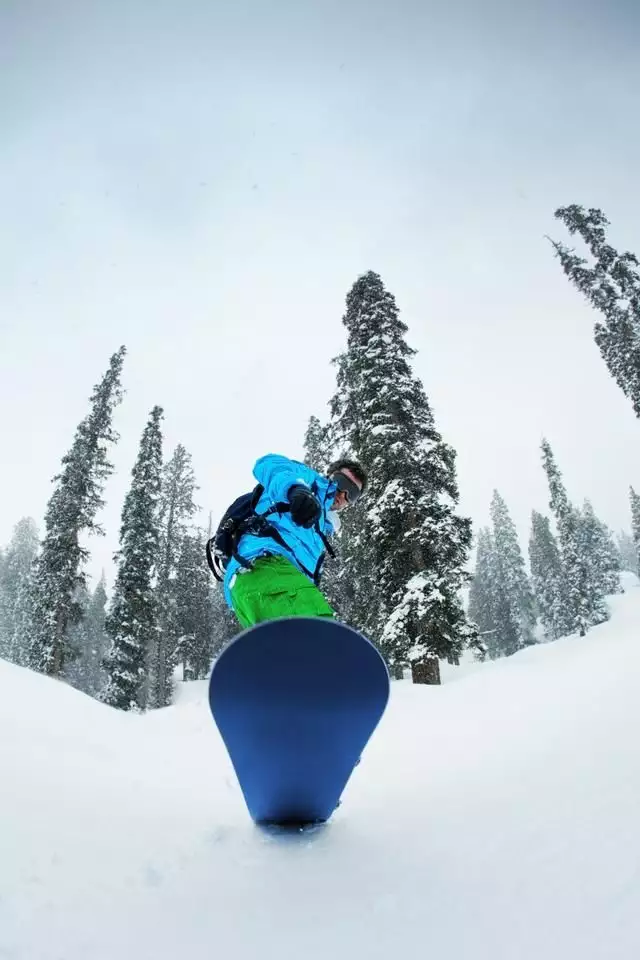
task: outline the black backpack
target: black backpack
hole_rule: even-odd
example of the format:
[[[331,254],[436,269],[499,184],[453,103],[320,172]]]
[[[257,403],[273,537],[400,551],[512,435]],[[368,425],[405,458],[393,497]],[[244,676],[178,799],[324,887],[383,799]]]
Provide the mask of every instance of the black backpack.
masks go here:
[[[253,566],[238,553],[238,545],[241,538],[245,533],[272,538],[293,555],[293,550],[282,537],[279,532],[266,518],[276,513],[280,515],[290,511],[290,504],[282,502],[277,503],[263,514],[256,514],[255,509],[264,491],[263,485],[258,484],[253,490],[238,497],[229,507],[223,516],[214,535],[208,541],[206,545],[207,563],[217,581],[223,582],[226,566],[231,558],[236,559],[240,565],[249,570]],[[325,554],[320,557],[315,573],[311,573],[299,564],[306,574],[318,585]],[[335,557],[335,553],[316,523],[316,529],[331,557]]]

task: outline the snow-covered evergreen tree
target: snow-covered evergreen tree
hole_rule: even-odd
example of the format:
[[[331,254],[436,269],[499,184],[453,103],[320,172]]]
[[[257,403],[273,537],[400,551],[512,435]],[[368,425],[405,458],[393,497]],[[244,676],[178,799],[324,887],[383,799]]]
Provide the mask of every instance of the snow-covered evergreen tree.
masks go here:
[[[535,625],[535,606],[515,528],[504,499],[495,490],[491,505],[492,527],[479,530],[476,557],[476,567],[469,594],[469,614],[478,627],[481,639],[490,658],[508,656],[535,642],[533,632]]]
[[[110,447],[118,438],[112,427],[113,410],[122,398],[120,380],[125,351],[123,346],[111,358],[107,372],[91,395],[91,411],[78,427],[71,449],[62,459],[62,472],[54,478],[55,487],[45,514],[45,534],[35,568],[33,591],[33,624],[30,662],[34,669],[53,675],[62,674],[67,656],[69,628],[80,620],[82,611],[76,599],[79,588],[87,585],[83,567],[88,557],[88,550],[80,545],[80,536],[84,533],[102,534],[102,530],[95,517],[103,504],[102,493],[104,482],[113,470],[107,454]]]
[[[620,556],[611,533],[605,524],[596,517],[591,502],[586,499],[580,512],[579,535],[580,549],[588,564],[592,591],[596,594],[603,597],[621,592],[620,573]]]
[[[571,632],[577,632],[583,637],[589,628],[608,619],[609,615],[602,593],[598,591],[591,576],[588,559],[582,552],[580,537],[581,518],[579,512],[570,501],[566,491],[549,443],[545,439],[542,444],[543,462],[549,485],[550,495],[550,505],[556,520],[559,544],[565,577],[567,602],[567,608],[570,616]]]
[[[85,624],[85,655],[87,662],[87,692],[97,697],[104,687],[106,680],[103,663],[109,646],[109,638],[106,631],[106,617],[107,595],[104,571],[93,593],[87,610]]]
[[[496,568],[495,550],[491,531],[487,526],[478,530],[475,569],[469,590],[469,616],[478,628],[479,634],[490,657],[494,658],[500,655],[496,644],[497,636],[495,585]]]
[[[620,556],[621,569],[638,575],[639,571],[638,564],[638,554],[633,537],[626,531],[620,530],[617,535],[617,545]]]
[[[159,510],[162,469],[162,435],[161,430],[162,408],[155,406],[144,429],[137,459],[132,472],[132,482],[124,502],[120,533],[120,549],[116,555],[117,573],[113,596],[106,622],[106,628],[112,642],[105,660],[107,682],[101,697],[108,704],[126,710],[145,706],[146,676],[149,661],[148,652],[155,648],[159,626],[155,580],[160,544]]]
[[[496,489],[493,495],[491,506],[491,516],[493,528],[493,546],[495,557],[495,572],[494,589],[497,596],[500,615],[498,625],[498,642],[502,655],[509,655],[524,647],[535,643],[534,632],[536,621],[534,601],[515,527],[504,500]]]
[[[15,527],[0,570],[0,656],[20,665],[27,665],[29,658],[31,627],[32,582],[34,563],[38,548],[38,531],[34,520],[29,517],[21,519]]]
[[[304,439],[304,447],[305,453],[304,462],[314,470],[323,473],[329,465],[332,459],[328,428],[322,425],[319,419],[315,416],[311,416]]]
[[[177,558],[174,592],[176,601],[176,619],[179,635],[174,656],[176,662],[182,663],[183,680],[203,679],[208,675],[215,652],[216,635],[211,580],[207,566],[203,561],[206,540],[204,530],[194,529],[183,534],[179,547]]]
[[[551,241],[565,273],[577,288],[601,314],[604,320],[595,323],[595,339],[611,375],[632,403],[636,416],[640,417],[640,275],[638,258],[631,252],[620,253],[606,242],[605,228],[610,223],[598,208],[585,209],[574,204],[555,211],[555,217],[564,223],[572,236],[577,233],[587,245],[592,258],[592,265],[562,243]]]
[[[82,608],[83,616],[79,623],[70,628],[69,635],[72,654],[65,664],[64,677],[71,684],[91,696],[98,697],[103,689],[106,681],[103,664],[110,643],[105,628],[107,595],[104,571],[92,594],[84,587],[80,587],[76,599]]]
[[[640,571],[640,496],[635,491],[633,487],[630,487],[630,505],[632,521],[632,533],[638,559],[638,568]]]
[[[160,502],[160,547],[157,582],[157,594],[159,625],[156,647],[150,651],[150,692],[149,705],[155,707],[167,706],[171,701],[172,691],[171,675],[176,662],[178,644],[181,636],[185,636],[185,627],[181,623],[177,608],[178,600],[176,586],[178,555],[185,547],[189,524],[197,509],[194,500],[196,485],[191,456],[183,445],[178,445],[164,469]],[[209,573],[202,561],[204,555],[204,545],[199,559],[205,576]]]
[[[544,631],[545,638],[550,641],[571,633],[574,625],[568,607],[569,600],[562,561],[556,539],[551,529],[549,518],[533,510],[532,515],[532,523],[529,544],[529,558],[533,588],[538,612]]]
[[[435,656],[455,663],[476,634],[464,612],[460,591],[469,579],[464,569],[471,541],[471,521],[456,514],[458,495],[455,471],[455,452],[439,435],[422,383],[411,372],[410,361],[415,352],[406,342],[407,327],[400,319],[397,305],[377,274],[370,272],[358,278],[349,293],[343,322],[347,330],[347,349],[337,360],[337,388],[332,401],[332,445],[341,453],[357,459],[370,473],[368,492],[354,508],[344,512],[343,554],[349,573],[353,596],[349,613],[350,621],[378,643],[391,667],[407,661],[418,663]]]
[[[84,635],[86,614],[90,603],[90,592],[83,582],[76,589],[73,599],[79,611],[78,619],[68,627],[66,638],[66,649],[65,658],[61,674],[62,678],[75,687],[86,693],[87,680],[84,667],[84,653],[85,639]]]
[[[470,593],[470,612],[473,618],[481,627],[481,639],[483,652],[492,659],[510,655],[522,647],[518,621],[510,601],[504,574],[500,566],[492,528],[483,528],[480,533],[476,558],[476,570]]]

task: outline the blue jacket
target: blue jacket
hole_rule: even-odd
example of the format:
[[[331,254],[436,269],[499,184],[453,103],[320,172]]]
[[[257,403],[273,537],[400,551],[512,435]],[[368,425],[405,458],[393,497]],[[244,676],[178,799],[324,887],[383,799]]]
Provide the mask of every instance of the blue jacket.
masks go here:
[[[265,489],[256,507],[256,514],[264,513],[278,502],[287,502],[287,493],[293,485],[303,485],[311,489],[315,485],[315,494],[322,508],[318,526],[326,537],[336,532],[328,514],[337,493],[337,487],[333,482],[302,463],[277,454],[269,454],[259,458],[253,469],[254,477]],[[272,538],[245,534],[239,539],[238,552],[243,559],[251,561],[262,555],[275,554],[284,556],[305,573],[304,569],[313,573],[325,548],[321,538],[315,529],[307,529],[295,524],[289,513],[281,514],[273,513],[268,519],[291,549],[292,553]],[[227,603],[232,608],[230,590],[241,565],[233,558],[229,561],[224,578],[224,590]]]

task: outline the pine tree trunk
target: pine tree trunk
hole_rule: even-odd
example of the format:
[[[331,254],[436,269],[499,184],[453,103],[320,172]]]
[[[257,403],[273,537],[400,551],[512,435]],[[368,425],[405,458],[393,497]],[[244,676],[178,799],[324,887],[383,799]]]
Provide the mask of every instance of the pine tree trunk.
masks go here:
[[[427,657],[423,662],[412,663],[412,679],[414,683],[437,685],[441,684],[439,660],[435,657]]]

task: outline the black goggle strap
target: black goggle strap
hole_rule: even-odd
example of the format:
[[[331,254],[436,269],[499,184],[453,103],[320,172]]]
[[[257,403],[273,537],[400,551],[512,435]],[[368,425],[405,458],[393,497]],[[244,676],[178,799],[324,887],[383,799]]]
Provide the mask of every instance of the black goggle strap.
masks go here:
[[[338,471],[331,475],[331,479],[336,485],[339,491],[341,491],[345,493],[350,504],[354,504],[361,495],[361,491],[356,483],[354,482],[344,474]]]

